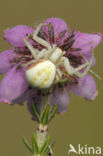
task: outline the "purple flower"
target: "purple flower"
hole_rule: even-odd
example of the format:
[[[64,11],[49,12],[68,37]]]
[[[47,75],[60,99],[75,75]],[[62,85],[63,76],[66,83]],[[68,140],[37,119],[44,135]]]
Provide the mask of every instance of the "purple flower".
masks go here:
[[[31,101],[34,101],[40,111],[42,103],[42,99],[45,95],[49,94],[49,104],[53,105],[58,104],[58,112],[64,113],[66,110],[70,100],[69,93],[69,89],[75,94],[84,98],[88,100],[94,100],[97,95],[96,85],[93,78],[89,75],[84,75],[84,77],[80,78],[74,75],[68,75],[63,65],[59,66],[62,73],[62,77],[61,80],[67,79],[68,81],[55,84],[50,88],[46,90],[42,90],[36,88],[32,88],[29,84],[25,76],[25,72],[28,67],[24,65],[30,64],[29,62],[34,60],[30,50],[25,43],[24,39],[29,35],[28,39],[32,47],[40,51],[44,49],[44,45],[43,47],[39,42],[33,40],[33,33],[35,30],[27,26],[19,25],[12,28],[4,31],[4,36],[7,42],[11,44],[14,47],[10,50],[6,50],[0,54],[0,74],[5,73],[5,76],[1,82],[0,87],[0,102],[11,104],[16,104],[14,103],[23,104],[27,100],[29,111],[32,111],[30,107]],[[71,32],[69,31],[66,23],[62,19],[56,18],[50,18],[43,22],[48,25],[43,26],[38,36],[42,39],[48,42],[51,46],[55,45],[61,49],[65,52],[64,56],[70,61],[70,64],[74,69],[85,63],[84,62],[84,56],[89,62],[92,57],[92,52],[95,47],[99,45],[99,43],[103,40],[103,36],[98,33],[90,34],[77,32],[73,31]],[[91,67],[95,65],[95,56],[93,61]],[[86,68],[79,72],[82,73]]]
[[[4,31],[4,37],[8,43],[9,43],[15,47],[24,47],[25,46],[24,42],[24,38],[29,34],[31,34],[34,30],[31,28],[27,26],[23,25],[19,25],[12,28],[13,29],[8,29]]]

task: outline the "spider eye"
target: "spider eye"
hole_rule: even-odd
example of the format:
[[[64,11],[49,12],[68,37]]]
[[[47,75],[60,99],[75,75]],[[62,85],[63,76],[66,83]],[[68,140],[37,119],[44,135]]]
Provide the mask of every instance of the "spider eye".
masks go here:
[[[48,88],[52,85],[55,78],[56,70],[55,66],[52,62],[48,60],[43,60],[45,61],[40,61],[29,66],[26,71],[25,76],[26,74],[26,78],[29,83],[32,87],[43,88]]]

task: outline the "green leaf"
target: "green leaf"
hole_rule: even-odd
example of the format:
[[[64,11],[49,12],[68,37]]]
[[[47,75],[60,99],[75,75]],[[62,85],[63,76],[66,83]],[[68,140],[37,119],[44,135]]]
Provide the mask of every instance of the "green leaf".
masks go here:
[[[31,107],[33,112],[37,119],[38,123],[42,122],[41,121],[40,116],[36,108],[34,103],[31,103]]]
[[[46,153],[45,152],[47,149],[50,143],[50,136],[48,136],[40,150],[40,154]]]
[[[41,122],[42,124],[45,118],[45,113],[46,111],[47,105],[46,108],[45,108],[41,117]]]
[[[50,122],[56,113],[57,112],[58,104],[56,104],[53,108],[53,109],[50,114],[49,117],[48,122]]]
[[[45,115],[44,125],[46,125],[48,123],[48,119],[50,111],[50,105],[48,105],[46,110]]]
[[[68,82],[68,79],[63,79],[59,81],[58,84],[60,83],[61,84]]]
[[[25,138],[22,138],[22,140],[25,145],[29,150],[30,152],[34,153],[34,152],[32,147]]]
[[[41,118],[41,122],[44,126],[45,125],[47,124],[50,111],[50,105],[47,105],[45,109]]]
[[[35,154],[39,154],[39,148],[37,143],[35,134],[33,134],[32,138],[32,142],[33,148],[35,152]]]

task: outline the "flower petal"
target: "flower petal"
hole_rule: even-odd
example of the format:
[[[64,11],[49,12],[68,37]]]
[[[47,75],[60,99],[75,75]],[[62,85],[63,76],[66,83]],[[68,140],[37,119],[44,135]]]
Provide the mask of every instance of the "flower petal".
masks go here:
[[[16,57],[17,54],[12,50],[6,50],[1,53],[0,54],[0,74],[5,73],[9,70],[10,70],[10,69],[12,66],[13,65],[9,62],[12,60]]]
[[[50,18],[46,20],[45,23],[51,23],[54,28],[55,37],[56,36],[61,32],[65,30],[67,31],[67,33],[64,35],[67,36],[68,35],[68,27],[66,23],[66,22],[59,18]],[[46,30],[48,30],[46,26],[44,27],[46,32],[49,32]]]
[[[99,43],[103,40],[103,36],[97,33],[98,34],[94,33],[96,34],[92,34],[84,33],[76,32],[75,35],[75,41],[73,45],[73,48],[80,48],[80,50],[81,48],[80,53],[84,55],[88,55],[92,50],[92,48],[94,48],[99,45]]]
[[[10,29],[5,30],[4,32],[4,36],[7,41],[8,42],[12,45],[16,47],[24,47],[25,46],[24,39],[25,38],[27,34],[31,34],[34,30],[31,28],[27,26],[23,25],[20,25],[16,26]]]
[[[36,90],[34,89],[27,89],[24,93],[13,101],[13,103],[15,103],[23,105],[25,101],[30,101],[34,96],[35,98],[36,92]]]
[[[50,103],[51,105],[55,105],[58,104],[58,112],[63,113],[67,110],[67,106],[69,103],[69,99],[70,101],[68,89],[67,87],[64,88],[56,88],[56,90],[51,94],[50,99]]]
[[[28,84],[25,78],[25,73],[23,69],[21,69],[17,70],[16,67],[13,67],[6,75],[2,81],[0,85],[0,102],[11,104],[13,103],[11,102],[20,96],[27,90],[28,86]]]
[[[72,92],[78,96],[80,96],[87,99],[88,100],[94,100],[95,99],[97,95],[96,84],[93,78],[91,77],[93,76],[87,75],[85,77],[81,78],[78,80],[78,84],[76,85],[69,85],[70,88]]]
[[[85,54],[85,58],[86,57],[88,61],[90,61],[92,56],[92,53],[88,53],[87,57]],[[93,62],[91,66],[93,67],[95,65],[96,61],[95,55],[93,61]]]

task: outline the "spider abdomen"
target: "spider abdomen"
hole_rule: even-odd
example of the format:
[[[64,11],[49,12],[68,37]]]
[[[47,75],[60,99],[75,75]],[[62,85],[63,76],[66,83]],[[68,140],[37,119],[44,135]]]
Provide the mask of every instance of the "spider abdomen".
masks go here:
[[[26,78],[29,83],[32,87],[44,88],[48,88],[52,85],[55,78],[56,72],[56,68],[55,66],[51,61],[47,60],[42,60],[38,62],[30,65],[27,69],[26,72]]]

